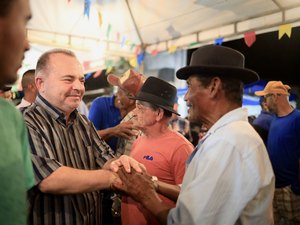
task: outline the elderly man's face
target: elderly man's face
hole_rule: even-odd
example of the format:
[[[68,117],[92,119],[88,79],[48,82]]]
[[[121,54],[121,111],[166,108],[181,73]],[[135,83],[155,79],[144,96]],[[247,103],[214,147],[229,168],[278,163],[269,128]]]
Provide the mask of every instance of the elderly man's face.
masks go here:
[[[38,86],[39,92],[42,96],[54,106],[66,114],[69,114],[77,108],[85,92],[83,68],[79,61],[75,58],[61,53],[57,53],[55,54],[51,54],[48,68],[47,73],[39,78]]]
[[[184,98],[188,107],[188,117],[191,122],[200,123],[202,123],[204,119],[206,116],[206,110],[208,98],[208,93],[207,89],[203,87],[201,83],[197,78],[196,76],[190,76],[187,81],[188,86],[188,90]]]
[[[0,50],[1,48],[0,57],[0,86],[6,84],[10,84],[14,83],[17,79],[17,70],[21,67],[22,61],[24,57],[24,52],[29,49],[28,41],[26,35],[26,25],[28,21],[31,17],[31,13],[29,4],[29,0],[14,0],[10,9],[7,15],[0,17],[0,31],[1,35],[0,40]]]

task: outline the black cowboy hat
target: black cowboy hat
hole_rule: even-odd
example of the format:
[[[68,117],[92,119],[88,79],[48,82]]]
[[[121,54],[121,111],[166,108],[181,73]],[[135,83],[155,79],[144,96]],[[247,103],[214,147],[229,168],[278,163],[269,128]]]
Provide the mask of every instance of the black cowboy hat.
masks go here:
[[[143,101],[148,102],[159,107],[176,114],[179,115],[173,108],[174,104],[176,100],[177,92],[176,88],[172,85],[165,81],[155,77],[149,77],[145,82],[141,89],[137,95],[136,97],[131,97],[131,99]]]
[[[240,80],[245,84],[253,83],[259,81],[259,76],[255,71],[248,69],[244,67],[244,63],[245,59],[243,54],[235,50],[228,47],[212,45],[208,45],[206,46],[200,47],[192,53],[190,65],[182,68],[178,70],[176,74],[177,78],[186,80],[189,76],[194,74],[203,75],[207,75],[236,78],[236,79]]]

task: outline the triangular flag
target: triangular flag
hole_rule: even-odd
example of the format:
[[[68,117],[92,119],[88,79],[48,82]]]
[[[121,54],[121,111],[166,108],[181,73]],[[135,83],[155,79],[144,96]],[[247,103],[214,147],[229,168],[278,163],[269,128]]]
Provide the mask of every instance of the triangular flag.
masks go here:
[[[291,24],[287,24],[279,26],[279,28],[278,39],[280,40],[283,36],[285,33],[290,39],[291,35],[291,31],[292,27]]]
[[[111,24],[108,24],[106,35],[106,37],[108,40],[110,35],[111,29]]]
[[[135,46],[135,44],[131,44],[130,49],[130,51],[134,51],[133,50]]]
[[[137,45],[135,51],[136,56],[137,55],[140,54],[141,50],[141,46],[139,45]]]
[[[122,39],[120,46],[122,48],[123,48],[125,44],[126,38],[127,37],[123,36]]]
[[[223,37],[215,39],[215,45],[222,45],[223,41],[224,38]]]
[[[155,49],[151,51],[151,55],[154,56],[156,56],[158,54],[158,50],[156,49]]]
[[[90,14],[90,10],[91,0],[85,0],[84,3],[84,17],[86,14],[89,19]]]
[[[170,53],[172,53],[176,52],[177,48],[176,46],[170,46],[168,49],[169,54]]]
[[[251,47],[256,40],[256,34],[253,30],[253,32],[248,32],[244,33],[244,40],[247,46],[250,47]]]
[[[193,42],[189,44],[189,47],[192,47],[199,44],[201,42]]]
[[[112,66],[107,68],[106,69],[106,75],[110,73],[112,71],[113,67]]]
[[[98,12],[98,19],[99,25],[101,28],[102,25],[103,20],[102,22],[102,16],[101,12]]]
[[[83,64],[84,69],[87,70],[90,68],[90,61],[84,61]]]
[[[133,57],[129,60],[129,64],[133,67],[135,67],[133,68],[137,67],[137,57]]]
[[[141,64],[144,59],[144,53],[140,53],[137,57],[137,58],[138,65],[142,65]]]

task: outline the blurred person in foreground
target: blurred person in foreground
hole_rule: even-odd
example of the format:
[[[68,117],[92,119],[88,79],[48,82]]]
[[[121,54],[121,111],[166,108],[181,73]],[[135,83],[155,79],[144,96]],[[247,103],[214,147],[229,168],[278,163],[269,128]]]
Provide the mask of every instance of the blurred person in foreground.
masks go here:
[[[293,225],[300,224],[300,166],[299,162],[300,158],[300,111],[292,107],[289,102],[288,97],[290,94],[290,86],[284,84],[280,81],[269,81],[264,89],[265,90],[254,92],[258,96],[264,96],[267,106],[271,112],[275,114],[269,129],[267,148],[275,175],[275,192],[273,204],[274,210],[274,218],[275,224],[286,225]]]
[[[15,107],[12,103],[0,98],[0,144],[1,142],[0,154],[0,224],[11,225],[27,225],[27,191],[34,185],[34,178],[30,155],[27,132],[21,113]],[[0,5],[0,89],[12,84],[18,79],[17,71],[21,66],[25,51],[29,50],[29,44],[26,35],[26,25],[31,17],[31,12],[28,0],[1,0]]]
[[[143,168],[139,163],[127,156],[123,156],[118,159],[115,158],[111,149],[98,135],[94,127],[87,117],[79,113],[77,109],[84,94],[84,75],[82,66],[72,51],[61,49],[53,49],[42,54],[37,63],[35,80],[38,91],[38,95],[34,104],[25,110],[24,116],[29,132],[32,159],[36,182],[34,188],[30,189],[29,197],[30,207],[29,224],[34,225],[46,224],[57,225],[65,224],[72,225],[101,225],[103,220],[102,207],[102,189],[110,189],[112,182],[121,182],[115,173],[122,164],[130,172],[131,166],[141,172]]]
[[[185,98],[188,108],[189,120],[203,124],[208,130],[204,137],[200,140],[197,147],[187,161],[187,167],[176,206],[173,208],[163,203],[155,191],[153,182],[145,175],[133,172],[129,174],[119,169],[119,175],[124,185],[117,184],[113,186],[127,193],[149,210],[156,219],[162,224],[217,225],[260,225],[273,224],[272,203],[274,191],[274,176],[269,158],[263,141],[248,122],[247,110],[242,108],[243,84],[255,82],[260,78],[254,71],[244,68],[244,56],[239,52],[227,47],[210,45],[198,48],[192,55],[190,65],[177,70],[177,78],[187,80],[188,88]]]
[[[149,174],[155,177],[156,183],[156,191],[161,194],[159,198],[170,207],[175,206],[178,193],[174,192],[173,189],[180,190],[180,186],[185,172],[185,162],[193,149],[193,145],[183,136],[169,127],[169,121],[174,113],[179,116],[179,114],[173,109],[177,93],[175,87],[168,83],[156,77],[149,77],[145,82],[137,96],[132,98],[136,101],[136,107],[133,111],[134,120],[134,125],[142,131],[143,135],[137,138],[133,143],[130,155],[140,163],[144,164]],[[137,202],[130,197],[123,197],[122,206],[122,225],[154,225],[158,223],[151,213]],[[173,188],[166,192],[166,186]],[[175,198],[173,193],[176,193]]]
[[[12,101],[12,96],[13,98],[12,94],[11,89],[13,87],[9,86],[2,86],[4,87],[0,88],[0,97],[8,101]]]

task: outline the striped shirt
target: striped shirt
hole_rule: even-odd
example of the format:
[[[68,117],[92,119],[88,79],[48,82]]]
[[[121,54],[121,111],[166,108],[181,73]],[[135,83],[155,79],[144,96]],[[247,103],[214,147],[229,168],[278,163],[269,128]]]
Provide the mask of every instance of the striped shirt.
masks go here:
[[[29,132],[30,142],[32,153],[31,155],[35,174],[36,185],[61,166],[65,166],[79,169],[92,170],[100,168],[104,165],[106,161],[114,157],[111,149],[98,135],[93,125],[85,116],[80,114],[76,110],[70,114],[70,122],[66,123],[64,114],[54,107],[39,95],[38,95],[35,103],[24,112],[24,116]],[[101,225],[102,209],[101,203],[102,201],[102,193],[98,191],[86,193],[69,195],[56,195],[43,193],[35,186],[29,194],[30,206],[29,224],[34,225],[46,224],[53,225]]]

